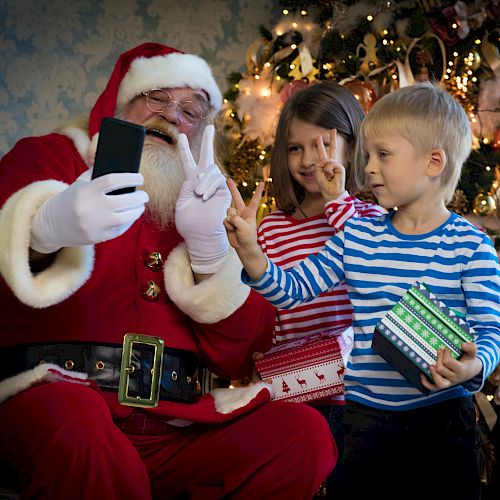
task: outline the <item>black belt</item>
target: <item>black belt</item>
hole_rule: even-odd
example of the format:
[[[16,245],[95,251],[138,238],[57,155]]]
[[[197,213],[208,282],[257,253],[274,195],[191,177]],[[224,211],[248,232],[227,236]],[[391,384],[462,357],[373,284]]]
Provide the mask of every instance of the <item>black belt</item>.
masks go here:
[[[53,363],[66,369],[86,373],[104,390],[118,390],[120,403],[133,406],[156,406],[158,399],[186,403],[194,403],[201,394],[198,378],[198,361],[196,356],[189,351],[165,347],[159,338],[127,333],[123,346],[113,345],[99,345],[91,343],[53,343],[30,345],[11,346],[0,349],[0,381],[43,363]]]

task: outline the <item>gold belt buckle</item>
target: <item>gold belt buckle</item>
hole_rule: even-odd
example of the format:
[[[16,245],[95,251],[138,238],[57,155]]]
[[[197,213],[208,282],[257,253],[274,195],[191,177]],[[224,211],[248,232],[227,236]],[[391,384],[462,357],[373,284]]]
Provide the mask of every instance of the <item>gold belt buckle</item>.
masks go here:
[[[154,407],[158,406],[160,387],[160,382],[162,370],[164,342],[161,338],[145,335],[128,333],[124,337],[120,374],[118,394],[119,404],[137,407]],[[132,363],[132,357],[134,344],[149,345],[154,347],[153,363],[151,370],[151,387],[149,399],[138,396],[129,395],[129,377],[136,370]]]

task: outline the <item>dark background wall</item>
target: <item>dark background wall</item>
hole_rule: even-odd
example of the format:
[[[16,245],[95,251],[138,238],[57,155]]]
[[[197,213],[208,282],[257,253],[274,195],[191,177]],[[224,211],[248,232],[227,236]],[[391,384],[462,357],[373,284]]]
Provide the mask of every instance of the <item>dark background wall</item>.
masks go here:
[[[258,25],[263,24],[269,28],[273,27],[280,15],[279,2],[270,0],[72,0],[0,0],[0,156],[4,154],[21,138],[28,135],[41,135],[51,131],[62,122],[88,111],[103,88],[120,53],[145,41],[157,41],[184,51],[200,55],[208,61],[223,92],[228,88],[226,77],[231,71],[245,71],[245,52],[250,43],[259,36]]]

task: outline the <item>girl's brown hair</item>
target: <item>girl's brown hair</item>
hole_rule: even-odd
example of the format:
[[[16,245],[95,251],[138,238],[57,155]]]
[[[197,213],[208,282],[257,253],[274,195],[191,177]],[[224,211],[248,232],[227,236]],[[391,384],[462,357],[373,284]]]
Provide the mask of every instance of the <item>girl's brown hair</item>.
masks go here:
[[[354,173],[358,170],[357,163],[362,162],[363,156],[357,151],[356,140],[364,114],[362,107],[349,90],[334,82],[325,81],[317,83],[295,93],[285,104],[280,115],[276,131],[276,136],[271,158],[271,176],[273,180],[273,191],[276,201],[277,207],[288,213],[292,213],[304,199],[305,191],[290,175],[288,165],[288,148],[289,132],[292,121],[296,119],[327,129],[335,128],[347,143],[346,154],[346,190],[352,191],[360,189]]]

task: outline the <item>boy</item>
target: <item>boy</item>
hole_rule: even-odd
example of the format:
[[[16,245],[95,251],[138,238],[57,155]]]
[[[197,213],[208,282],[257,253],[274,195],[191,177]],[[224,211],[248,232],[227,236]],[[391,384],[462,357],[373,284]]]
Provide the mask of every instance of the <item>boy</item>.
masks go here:
[[[381,207],[398,209],[380,217],[354,219],[347,222],[344,229],[327,242],[324,250],[307,258],[299,266],[285,272],[268,260],[260,250],[255,237],[254,214],[259,201],[260,188],[246,208],[231,181],[230,187],[236,207],[230,209],[224,226],[245,267],[244,280],[274,305],[282,309],[307,301],[345,280],[354,311],[354,345],[345,374],[347,407],[344,419],[345,434],[345,488],[353,498],[404,498],[410,496],[426,498],[479,498],[479,480],[477,430],[471,393],[479,390],[500,359],[500,271],[497,256],[489,237],[446,208],[458,182],[462,165],[470,152],[471,132],[464,109],[445,92],[430,83],[400,89],[379,99],[361,125],[361,145],[367,157],[364,173]],[[422,384],[431,391],[429,395],[422,394],[371,348],[374,327],[416,281],[423,282],[449,307],[464,315],[477,334],[477,341],[462,344],[464,353],[460,361],[452,359],[449,351],[439,351],[435,366],[431,367],[433,383],[422,376]],[[346,172],[331,151],[328,159],[322,141],[318,139],[317,180],[326,199]]]

